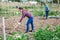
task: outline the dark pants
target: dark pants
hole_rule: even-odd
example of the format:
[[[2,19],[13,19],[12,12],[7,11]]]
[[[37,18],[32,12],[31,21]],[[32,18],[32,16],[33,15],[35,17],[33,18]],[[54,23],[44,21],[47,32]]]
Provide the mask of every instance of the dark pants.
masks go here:
[[[29,26],[31,23],[32,32],[34,29],[33,18],[34,17],[30,17],[30,19],[29,17],[26,25],[26,32],[30,31],[29,30]]]
[[[49,11],[45,11],[46,13],[45,15],[47,20],[49,12]]]

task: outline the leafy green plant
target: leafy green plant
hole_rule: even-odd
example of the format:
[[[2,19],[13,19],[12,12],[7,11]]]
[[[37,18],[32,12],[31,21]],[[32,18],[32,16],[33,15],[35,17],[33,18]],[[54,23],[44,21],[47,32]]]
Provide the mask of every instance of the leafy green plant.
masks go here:
[[[44,29],[40,28],[34,35],[35,40],[60,40],[60,26],[57,26],[55,30],[54,28],[55,31],[47,30],[50,28],[46,28]]]
[[[6,35],[6,40],[13,40],[14,39],[13,36],[9,35]]]
[[[28,40],[28,35],[24,34],[22,35],[20,35],[15,38],[15,40]]]

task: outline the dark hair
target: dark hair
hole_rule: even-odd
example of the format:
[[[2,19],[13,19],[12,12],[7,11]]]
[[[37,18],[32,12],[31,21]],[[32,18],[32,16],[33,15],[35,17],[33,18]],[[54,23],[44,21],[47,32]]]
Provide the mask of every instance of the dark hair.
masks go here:
[[[24,8],[20,7],[19,7],[20,10]]]

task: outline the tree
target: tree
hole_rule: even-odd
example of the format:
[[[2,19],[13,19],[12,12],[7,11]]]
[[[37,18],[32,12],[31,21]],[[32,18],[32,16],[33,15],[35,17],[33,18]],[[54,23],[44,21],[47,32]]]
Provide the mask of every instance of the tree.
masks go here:
[[[9,1],[16,2],[20,2],[22,0],[7,0]]]
[[[59,0],[57,0],[58,2],[59,5]]]
[[[57,0],[53,0],[54,3],[58,3],[58,1]]]

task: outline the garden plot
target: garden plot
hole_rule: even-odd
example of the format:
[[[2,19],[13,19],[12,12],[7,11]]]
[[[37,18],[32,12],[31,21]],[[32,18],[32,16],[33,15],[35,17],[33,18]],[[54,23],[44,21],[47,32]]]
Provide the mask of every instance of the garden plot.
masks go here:
[[[37,17],[35,17],[34,20],[35,31],[37,31],[41,26],[43,28],[49,25],[55,27],[53,26],[60,25],[60,19],[56,19],[54,18],[50,19],[50,18],[46,20],[45,18]],[[12,18],[5,19],[6,32],[7,33],[11,32],[15,26],[16,26],[19,21],[20,17],[10,17]],[[24,18],[20,26],[19,24],[18,26],[13,32],[17,31],[18,32],[23,32],[24,33],[26,29],[26,24],[27,18]],[[1,24],[0,27],[1,29]],[[31,29],[31,28],[30,27],[30,29]]]

